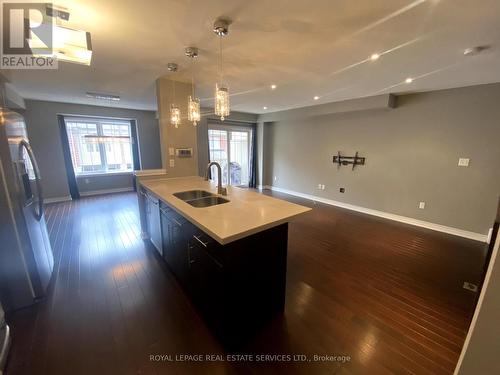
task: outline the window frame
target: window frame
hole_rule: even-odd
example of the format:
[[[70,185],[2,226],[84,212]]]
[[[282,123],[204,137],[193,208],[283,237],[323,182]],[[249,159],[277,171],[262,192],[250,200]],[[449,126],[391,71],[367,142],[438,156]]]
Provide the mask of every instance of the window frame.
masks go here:
[[[123,125],[127,125],[130,139],[130,154],[132,158],[132,166],[130,170],[101,170],[93,172],[87,171],[79,173],[75,168],[74,172],[77,179],[81,178],[98,177],[109,176],[132,175],[134,172],[134,158],[133,154],[134,148],[134,141],[132,127],[134,122],[137,123],[135,119],[92,116],[70,115],[63,115],[66,128],[69,136],[68,123],[91,123],[96,125],[97,132],[97,136],[103,136],[103,124],[110,125],[110,124]],[[101,167],[108,168],[105,143],[97,143],[101,162]],[[73,164],[73,154],[71,154],[72,162]]]
[[[210,140],[209,131],[212,130],[225,131],[227,136],[227,154],[228,166],[226,176],[228,183],[228,185],[238,187],[248,187],[250,183],[250,170],[252,161],[251,160],[252,156],[251,151],[253,139],[252,137],[254,136],[252,130],[250,126],[239,124],[229,122],[222,124],[218,122],[213,122],[209,120],[207,126],[207,135],[209,158],[210,160]],[[244,132],[248,133],[248,143],[247,150],[249,163],[248,168],[248,175],[249,179],[248,184],[236,185],[231,184],[230,170],[229,166],[231,158],[230,133],[231,131],[240,132]]]

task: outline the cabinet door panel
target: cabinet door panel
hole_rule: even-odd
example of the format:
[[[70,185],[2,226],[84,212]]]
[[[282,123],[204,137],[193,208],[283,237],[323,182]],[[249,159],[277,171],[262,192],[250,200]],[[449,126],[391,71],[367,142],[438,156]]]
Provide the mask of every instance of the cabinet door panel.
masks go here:
[[[157,199],[151,197],[151,210],[150,233],[151,241],[161,256],[162,254],[162,242],[161,235],[160,218],[159,203]]]
[[[224,266],[210,255],[204,245],[193,236],[193,239],[189,241],[189,288],[193,298],[200,307],[207,315],[209,319],[219,318],[223,311],[224,303],[223,295],[224,291],[224,285],[223,281],[224,275]]]
[[[160,206],[161,218],[161,229],[162,241],[163,257],[166,262],[171,266],[173,266],[173,262],[174,256],[173,258],[172,235],[172,226],[169,220],[166,212],[164,208]]]

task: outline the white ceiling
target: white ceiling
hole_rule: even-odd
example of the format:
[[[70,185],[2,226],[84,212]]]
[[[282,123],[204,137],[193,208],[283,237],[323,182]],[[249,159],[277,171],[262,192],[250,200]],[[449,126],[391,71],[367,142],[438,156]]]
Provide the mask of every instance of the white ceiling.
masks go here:
[[[68,26],[91,31],[94,57],[90,67],[61,62],[58,71],[9,71],[11,81],[25,98],[103,105],[102,101],[86,98],[85,91],[119,94],[123,100],[114,106],[142,109],[156,109],[155,79],[168,73],[166,67],[167,62],[176,62],[181,66],[176,78],[185,80],[194,72],[198,96],[202,97],[202,106],[212,106],[212,91],[216,79],[218,38],[211,30],[214,19],[222,15],[233,20],[229,35],[223,39],[226,80],[230,86],[233,110],[260,113],[391,92],[395,93],[432,90],[500,81],[500,1],[494,0],[176,0],[87,0],[83,1],[65,0],[55,3],[69,8],[71,16]],[[490,49],[477,56],[465,57],[462,50],[475,45],[491,45]],[[184,56],[184,46],[199,46],[200,56],[194,63]],[[382,55],[377,61],[370,61],[369,56],[376,52]],[[403,82],[408,76],[416,78],[410,85]],[[275,90],[269,90],[272,83],[279,87]],[[316,95],[321,96],[317,102],[311,98]]]

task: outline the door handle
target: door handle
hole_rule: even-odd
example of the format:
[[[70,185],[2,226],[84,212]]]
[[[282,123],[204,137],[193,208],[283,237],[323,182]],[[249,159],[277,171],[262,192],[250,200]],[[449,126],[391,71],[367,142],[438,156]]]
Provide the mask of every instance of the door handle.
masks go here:
[[[187,246],[188,248],[188,267],[190,268],[192,264],[196,262],[196,260],[192,259],[191,256],[191,250],[193,247],[189,242]]]
[[[193,235],[194,240],[195,239],[202,245],[206,248],[207,248],[208,242],[207,243],[203,242],[200,238],[195,235]]]
[[[19,159],[23,159],[22,148],[23,147],[26,149],[28,156],[30,159],[35,177],[35,181],[38,198],[38,213],[35,209],[35,216],[38,222],[40,221],[43,215],[44,211],[44,205],[43,192],[41,184],[41,178],[39,168],[35,157],[32,149],[29,143],[25,139],[21,139],[20,143],[19,154]]]
[[[205,252],[219,268],[223,268],[223,265],[216,259],[207,251],[205,249]],[[207,243],[203,242],[200,238],[195,235],[193,235],[193,238],[197,240],[203,247],[207,248],[208,242]]]
[[[175,219],[174,218],[170,218],[177,226],[181,227],[183,225]]]

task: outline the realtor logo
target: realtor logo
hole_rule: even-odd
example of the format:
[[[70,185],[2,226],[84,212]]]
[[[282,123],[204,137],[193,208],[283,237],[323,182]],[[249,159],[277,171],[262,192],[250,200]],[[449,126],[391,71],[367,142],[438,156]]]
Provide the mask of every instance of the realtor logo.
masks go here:
[[[48,11],[53,6],[49,3],[14,3],[4,2],[2,5],[2,55],[0,61],[0,67],[3,69],[57,69],[57,59],[54,58],[52,46],[53,44],[53,18]]]

